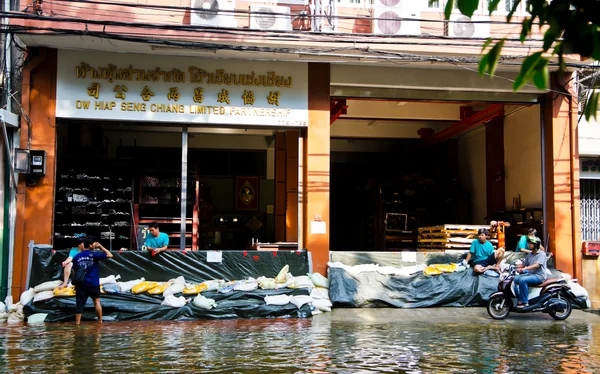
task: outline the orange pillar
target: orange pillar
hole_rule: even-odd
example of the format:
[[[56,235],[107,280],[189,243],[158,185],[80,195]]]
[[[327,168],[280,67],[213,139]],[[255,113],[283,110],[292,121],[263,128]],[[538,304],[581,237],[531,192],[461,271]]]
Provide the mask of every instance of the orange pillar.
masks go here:
[[[298,187],[299,145],[298,147],[299,134],[298,130],[291,130],[286,132],[286,203],[286,233],[285,240],[288,242],[297,242],[299,237],[298,232]]]
[[[579,189],[579,163],[577,141],[578,134],[577,127],[577,94],[573,87],[570,73],[552,74],[552,92],[547,94],[544,101],[544,116],[543,139],[544,154],[543,165],[545,174],[544,187],[546,198],[544,204],[546,219],[545,225],[550,238],[549,249],[555,256],[556,269],[569,273],[575,278],[581,277],[581,243]],[[565,92],[562,94],[556,92]]]
[[[46,176],[41,178],[32,186],[27,186],[24,176],[20,176],[17,197],[17,209],[12,286],[11,293],[16,301],[25,289],[29,252],[28,244],[30,240],[40,244],[52,244],[53,210],[54,206],[56,161],[55,157],[56,145],[56,120],[55,116],[56,92],[57,50],[43,48],[35,51],[39,54],[24,68],[22,88],[22,104],[25,113],[29,115],[30,122],[22,117],[20,132],[21,136],[20,143],[21,148],[27,148],[30,134],[31,149],[45,150],[47,154]]]
[[[309,120],[305,143],[303,150],[304,157],[303,168],[303,192],[304,212],[302,216],[303,224],[303,236],[304,246],[311,252],[314,271],[326,275],[329,255],[330,206],[329,208],[330,177],[330,65],[323,63],[308,63],[308,98]],[[325,232],[321,233],[313,229],[325,223]]]

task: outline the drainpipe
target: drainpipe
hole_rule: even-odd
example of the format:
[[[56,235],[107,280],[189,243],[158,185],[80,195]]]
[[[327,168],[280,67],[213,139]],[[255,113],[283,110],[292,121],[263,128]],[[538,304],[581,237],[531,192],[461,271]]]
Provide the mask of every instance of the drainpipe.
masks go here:
[[[575,192],[574,167],[575,169],[574,160],[574,155],[575,143],[573,125],[573,98],[568,92],[564,94],[568,101],[569,107],[569,116],[568,120],[569,128],[569,163],[570,161],[569,169],[571,184],[570,193],[571,215],[571,224],[572,246],[573,270],[573,278],[579,278],[577,262],[577,250],[576,246],[577,240],[575,227],[576,223],[575,218]]]

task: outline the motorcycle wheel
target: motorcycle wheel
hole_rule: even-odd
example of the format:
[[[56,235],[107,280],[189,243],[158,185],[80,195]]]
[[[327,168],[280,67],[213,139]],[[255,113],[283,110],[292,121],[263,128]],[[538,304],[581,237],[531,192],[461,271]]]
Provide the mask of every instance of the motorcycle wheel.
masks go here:
[[[502,296],[496,296],[498,297],[491,298],[488,303],[487,308],[488,314],[494,319],[500,320],[504,319],[509,315],[511,307],[511,301]]]
[[[564,312],[559,312],[551,311],[549,312],[550,316],[556,320],[563,320],[567,319],[570,315],[572,311],[572,307],[570,301],[559,294],[559,298],[566,301],[567,307]]]

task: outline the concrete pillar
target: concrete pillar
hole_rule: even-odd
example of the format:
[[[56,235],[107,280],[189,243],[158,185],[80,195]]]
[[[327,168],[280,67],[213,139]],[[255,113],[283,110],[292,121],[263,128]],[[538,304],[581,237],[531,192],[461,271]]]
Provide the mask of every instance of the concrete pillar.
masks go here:
[[[312,253],[313,271],[326,275],[329,254],[330,220],[330,123],[330,65],[323,63],[308,63],[308,92],[309,120],[303,157],[304,174],[302,191],[303,195],[301,200],[304,201],[303,228],[303,245]],[[321,222],[325,224],[325,233],[314,232],[312,222]]]
[[[47,151],[46,168],[46,176],[41,178],[32,186],[27,186],[25,177],[21,175],[19,181],[17,197],[17,209],[12,288],[11,292],[15,300],[19,299],[21,292],[25,291],[29,252],[28,244],[30,240],[42,244],[51,244],[53,240],[52,236],[55,189],[56,151],[56,119],[55,115],[56,95],[57,51],[53,49],[41,49],[34,51],[38,55],[24,68],[22,88],[22,103],[24,111],[29,116],[30,122],[25,118],[21,117],[20,148],[27,148],[29,134],[31,134],[31,148]]]
[[[544,173],[544,200],[545,228],[550,239],[548,248],[555,256],[556,269],[569,273],[575,278],[580,278],[582,261],[581,253],[580,211],[579,194],[579,162],[577,142],[578,137],[577,124],[577,92],[574,90],[570,72],[551,75],[551,89],[554,91],[547,94],[544,101],[543,130],[543,144],[544,156],[542,161]]]

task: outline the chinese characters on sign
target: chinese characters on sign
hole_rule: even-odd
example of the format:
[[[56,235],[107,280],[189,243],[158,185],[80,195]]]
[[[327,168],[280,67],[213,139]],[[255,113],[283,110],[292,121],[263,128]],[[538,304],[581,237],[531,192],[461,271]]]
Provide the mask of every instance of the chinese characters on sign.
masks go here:
[[[140,95],[144,101],[149,101],[153,95],[154,97],[155,95],[150,89],[148,86],[145,86]]]
[[[217,102],[221,103],[225,103],[230,104],[229,95],[229,91],[224,89],[223,88],[219,94],[218,92],[218,97]]]

